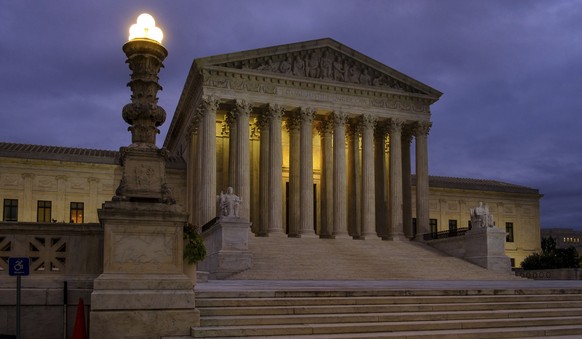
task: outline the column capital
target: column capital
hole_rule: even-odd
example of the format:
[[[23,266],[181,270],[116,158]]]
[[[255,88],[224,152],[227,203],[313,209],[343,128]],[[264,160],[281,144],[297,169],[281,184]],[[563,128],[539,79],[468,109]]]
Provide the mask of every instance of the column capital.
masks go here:
[[[359,123],[361,128],[364,129],[373,129],[376,125],[377,121],[376,117],[370,114],[363,114],[359,119]]]
[[[269,128],[269,124],[271,119],[271,117],[268,111],[264,112],[262,112],[258,115],[256,120],[256,124],[260,131],[266,130]]]
[[[288,132],[297,131],[299,130],[301,122],[301,118],[300,118],[299,114],[298,114],[294,112],[289,112],[286,116],[286,127],[288,131]]]
[[[331,117],[327,117],[322,120],[320,120],[316,127],[320,135],[323,136],[326,134],[331,134],[333,131],[333,123],[332,119],[329,118]]]
[[[284,114],[284,108],[281,106],[276,104],[274,105],[269,104],[267,107],[267,113],[270,119],[277,120],[283,119],[282,118]]]
[[[198,114],[202,116],[206,115],[206,113],[210,111],[215,113],[218,108],[219,104],[219,100],[212,96],[204,96],[200,102],[199,106],[198,107]]]
[[[249,116],[252,111],[252,104],[249,103],[244,100],[235,100],[235,106],[233,112],[236,112],[237,115],[241,115],[243,114]]]
[[[198,109],[189,122],[187,126],[187,134],[192,135],[190,134],[197,133],[202,116],[200,113],[200,109],[199,111]]]
[[[428,121],[419,121],[415,123],[414,128],[414,133],[416,137],[423,136],[428,136],[429,133],[432,126],[432,122]]]
[[[414,135],[415,130],[414,129],[414,125],[408,124],[407,124],[403,126],[402,131],[402,142],[407,144],[410,145],[412,141],[412,139]]]
[[[301,121],[312,122],[315,117],[315,109],[314,109],[310,107],[303,107],[299,110],[298,114],[301,120]]]
[[[346,122],[348,115],[346,112],[338,111],[334,111],[331,115],[332,121],[333,119],[334,126],[342,125]]]
[[[404,121],[404,120],[397,118],[391,118],[388,123],[388,129],[390,134],[395,133],[401,133],[405,122]]]
[[[21,178],[26,179],[34,179],[35,175],[32,173],[24,173],[20,175],[23,177]]]

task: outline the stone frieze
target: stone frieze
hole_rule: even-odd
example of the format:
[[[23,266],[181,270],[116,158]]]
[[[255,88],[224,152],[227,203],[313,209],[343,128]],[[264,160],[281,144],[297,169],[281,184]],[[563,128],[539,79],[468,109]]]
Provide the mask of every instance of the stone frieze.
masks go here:
[[[212,76],[207,76],[204,81],[204,86],[237,90],[268,94],[273,94],[280,96],[316,101],[341,103],[353,105],[395,110],[417,113],[429,113],[428,103],[420,101],[415,101],[374,97],[356,96],[309,90],[298,88],[279,86],[272,84],[255,81],[236,78],[230,78],[223,76],[216,77]]]

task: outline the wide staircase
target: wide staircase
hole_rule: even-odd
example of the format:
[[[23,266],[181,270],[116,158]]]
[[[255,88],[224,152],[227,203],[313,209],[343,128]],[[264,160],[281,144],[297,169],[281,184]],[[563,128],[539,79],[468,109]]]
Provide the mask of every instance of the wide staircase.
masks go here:
[[[196,290],[196,307],[200,310],[201,326],[192,328],[191,335],[196,338],[481,338],[526,338],[545,337],[582,338],[582,287],[555,288],[531,287],[531,282],[508,274],[497,274],[462,260],[445,255],[424,244],[406,241],[258,237],[249,237],[249,246],[253,256],[253,267],[226,280],[198,284]]]
[[[383,241],[378,239],[368,240],[268,237],[256,237],[249,235],[249,248],[253,257],[253,268],[230,277],[229,279],[258,280],[433,280],[485,280],[518,279],[509,274],[497,274],[463,260],[446,255],[423,243],[407,241]]]
[[[196,338],[359,338],[523,338],[550,337],[582,338],[582,290],[437,290],[313,291],[247,291],[243,292],[207,291],[197,292],[197,306],[201,313],[201,327],[193,328],[191,335]]]

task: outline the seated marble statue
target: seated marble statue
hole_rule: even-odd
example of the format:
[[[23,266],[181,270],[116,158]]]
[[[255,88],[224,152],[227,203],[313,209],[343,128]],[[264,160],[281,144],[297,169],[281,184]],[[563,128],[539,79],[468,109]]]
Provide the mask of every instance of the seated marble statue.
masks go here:
[[[470,210],[471,218],[471,223],[472,227],[479,227],[483,228],[488,227],[494,227],[493,217],[489,211],[488,207],[481,202],[479,202],[479,206]]]
[[[217,198],[219,206],[219,217],[232,217],[239,218],[239,207],[242,202],[242,199],[233,193],[233,188],[228,186],[226,194],[222,192],[220,194]]]

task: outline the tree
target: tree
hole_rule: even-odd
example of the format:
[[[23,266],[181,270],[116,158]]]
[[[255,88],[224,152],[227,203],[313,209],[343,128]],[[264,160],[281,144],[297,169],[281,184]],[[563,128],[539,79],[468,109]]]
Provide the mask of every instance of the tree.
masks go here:
[[[551,237],[548,238],[543,238],[541,243],[542,251],[541,253],[535,253],[525,258],[521,265],[522,268],[526,270],[547,269],[574,268],[580,268],[580,258],[575,247],[563,248],[557,248],[556,240]]]

